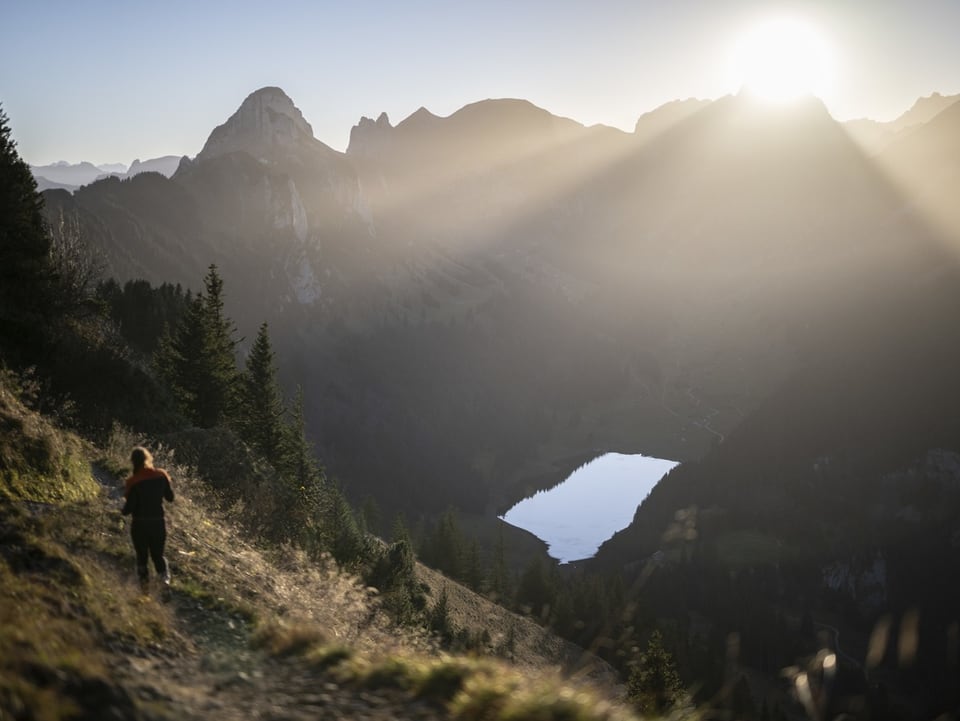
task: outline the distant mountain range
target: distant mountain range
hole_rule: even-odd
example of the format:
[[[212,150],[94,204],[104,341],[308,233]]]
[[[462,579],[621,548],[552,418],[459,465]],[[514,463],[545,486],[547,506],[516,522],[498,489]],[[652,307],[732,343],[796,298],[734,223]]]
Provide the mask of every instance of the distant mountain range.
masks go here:
[[[85,161],[73,164],[63,161],[43,166],[30,166],[39,190],[60,189],[71,191],[105,177],[112,176],[123,178],[128,178],[143,172],[157,172],[168,177],[172,176],[180,161],[180,156],[165,156],[141,161],[137,158],[129,167],[118,163],[98,165]]]
[[[850,120],[844,123],[853,138],[863,145],[870,155],[882,150],[894,140],[913,129],[917,128],[930,121],[936,116],[960,100],[960,95],[943,95],[934,92],[932,95],[918,99],[910,109],[891,122],[881,122],[869,119]]]
[[[40,190],[59,188],[71,191],[106,176],[127,178],[142,172],[158,172],[170,178],[176,170],[182,156],[164,156],[143,161],[136,159],[128,166],[121,163],[95,164],[85,161],[74,163],[63,161],[43,166],[30,166]],[[879,152],[902,132],[924,124],[960,99],[960,95],[933,95],[918,99],[911,108],[893,121],[884,122],[867,119],[850,120],[842,123],[856,140],[871,154]],[[681,121],[710,105],[712,101],[690,98],[670,102],[642,115],[635,124],[634,135],[644,141],[652,140]],[[355,147],[353,152],[359,154],[370,151],[370,130],[390,123],[385,113],[375,122],[368,118],[362,118],[356,129],[368,147],[364,150]],[[215,145],[231,142],[224,137],[231,127],[242,124],[234,117],[215,131],[210,140]],[[429,123],[431,118],[441,120],[422,107],[406,121],[412,124],[423,122]],[[311,127],[296,109],[296,117],[291,118],[292,123],[299,126],[299,131],[313,139]],[[274,139],[285,137],[281,132]],[[274,88],[276,92],[283,94],[282,90]]]

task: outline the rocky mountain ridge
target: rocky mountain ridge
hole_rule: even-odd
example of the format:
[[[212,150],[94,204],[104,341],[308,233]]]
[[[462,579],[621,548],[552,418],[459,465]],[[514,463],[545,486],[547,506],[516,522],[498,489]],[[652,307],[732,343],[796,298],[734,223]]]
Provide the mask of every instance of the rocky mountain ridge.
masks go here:
[[[910,109],[891,121],[885,122],[868,119],[856,119],[845,122],[844,126],[850,131],[852,136],[872,155],[882,151],[891,143],[934,119],[940,113],[960,101],[960,95],[943,95],[936,92],[928,96],[919,98]]]

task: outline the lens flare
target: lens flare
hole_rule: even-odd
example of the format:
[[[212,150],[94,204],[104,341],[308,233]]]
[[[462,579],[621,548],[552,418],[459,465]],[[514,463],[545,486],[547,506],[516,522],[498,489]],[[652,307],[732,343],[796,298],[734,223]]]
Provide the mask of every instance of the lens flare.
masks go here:
[[[732,72],[741,89],[753,96],[769,102],[781,103],[812,95],[822,97],[828,88],[831,75],[830,53],[822,36],[813,25],[795,18],[775,18],[758,23],[740,37],[735,47]]]

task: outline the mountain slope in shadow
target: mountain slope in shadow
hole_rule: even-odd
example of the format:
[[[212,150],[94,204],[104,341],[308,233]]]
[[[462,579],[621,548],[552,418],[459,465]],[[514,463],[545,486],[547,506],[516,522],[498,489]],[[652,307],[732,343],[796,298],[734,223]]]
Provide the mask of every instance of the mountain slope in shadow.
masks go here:
[[[934,236],[816,100],[783,111],[760,107],[744,97],[727,97],[694,110],[650,141],[603,127],[587,128],[518,100],[482,101],[441,119],[422,109],[393,128],[386,118],[359,123],[344,155],[313,141],[309,126],[283,92],[269,87],[251,95],[233,118],[211,135],[211,151],[183,164],[173,178],[94,184],[72,200],[92,237],[105,248],[109,270],[120,278],[140,276],[195,286],[209,262],[217,263],[226,282],[228,309],[248,337],[247,318],[268,319],[286,379],[298,379],[306,388],[309,422],[324,459],[358,497],[371,493],[390,505],[440,510],[450,503],[477,512],[489,512],[562,477],[563,460],[606,449],[641,451],[680,460],[698,458],[797,367],[829,349],[870,305],[939,267],[942,257]],[[52,213],[69,206],[63,196],[47,194]]]

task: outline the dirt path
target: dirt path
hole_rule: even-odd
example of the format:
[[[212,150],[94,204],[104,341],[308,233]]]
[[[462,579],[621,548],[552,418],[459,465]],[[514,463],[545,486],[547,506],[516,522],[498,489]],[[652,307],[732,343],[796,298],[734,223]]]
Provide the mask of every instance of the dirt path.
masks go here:
[[[399,718],[435,721],[447,717],[441,707],[409,699],[396,689],[369,690],[340,685],[331,674],[320,672],[299,659],[275,659],[252,645],[253,625],[240,613],[211,605],[209,598],[198,598],[188,579],[178,579],[174,562],[174,581],[169,591],[153,590],[150,595],[138,598],[138,603],[154,604],[171,614],[172,624],[167,638],[150,648],[130,647],[116,649],[111,673],[133,698],[148,721],[232,721],[236,720],[301,721],[324,719],[358,719],[385,720]],[[107,505],[119,505],[122,494],[118,481],[102,468],[91,466],[91,473],[104,486]],[[236,568],[253,552],[234,539],[232,556],[222,560]],[[173,539],[182,545],[191,534],[181,530]],[[276,587],[291,585],[290,579],[274,581]],[[168,548],[168,555],[184,552],[184,548]],[[342,630],[332,630],[334,638],[344,636]],[[109,710],[105,709],[103,719],[111,718]],[[339,594],[347,599],[349,588]],[[322,591],[333,593],[329,585]]]
[[[360,719],[383,720],[401,718],[435,720],[446,718],[441,709],[424,703],[411,702],[398,691],[388,689],[369,691],[340,685],[331,676],[315,670],[298,660],[273,659],[250,645],[251,628],[241,620],[224,613],[205,608],[174,590],[169,602],[174,608],[177,638],[169,645],[177,650],[158,648],[148,652],[132,653],[118,658],[116,672],[119,680],[151,721],[233,721],[238,719],[273,721],[315,721],[319,719]]]

